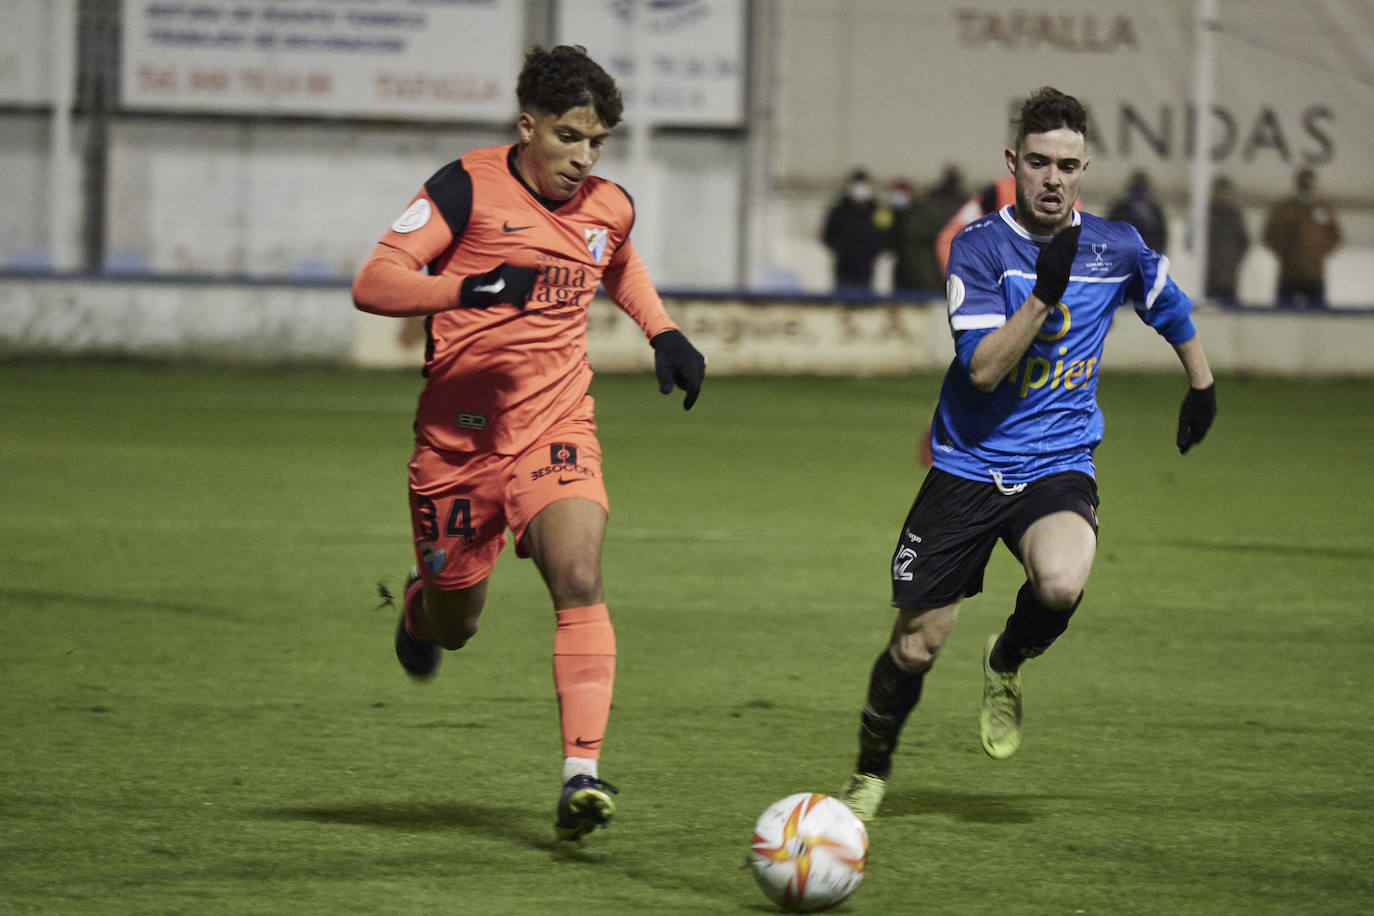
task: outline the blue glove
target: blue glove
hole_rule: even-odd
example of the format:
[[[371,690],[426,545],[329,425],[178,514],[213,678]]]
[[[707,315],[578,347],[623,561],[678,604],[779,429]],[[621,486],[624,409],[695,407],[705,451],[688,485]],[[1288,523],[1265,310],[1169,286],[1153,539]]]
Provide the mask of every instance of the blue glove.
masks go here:
[[[661,393],[666,395],[672,392],[675,384],[686,392],[683,404],[684,410],[689,410],[697,400],[704,378],[706,359],[679,330],[666,330],[652,338],[651,344],[655,351],[655,367]]]

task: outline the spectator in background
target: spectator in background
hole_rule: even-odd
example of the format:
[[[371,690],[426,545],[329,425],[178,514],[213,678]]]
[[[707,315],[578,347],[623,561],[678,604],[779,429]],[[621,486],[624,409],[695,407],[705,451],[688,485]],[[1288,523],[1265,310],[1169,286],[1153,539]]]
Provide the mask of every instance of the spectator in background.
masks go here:
[[[1317,175],[1311,168],[1302,168],[1295,175],[1295,195],[1274,206],[1269,212],[1263,232],[1263,242],[1278,258],[1277,304],[1281,308],[1325,308],[1324,263],[1326,258],[1341,242],[1341,232],[1333,210],[1328,202],[1316,197]]]
[[[1250,240],[1241,211],[1235,200],[1233,183],[1227,176],[1217,176],[1212,183],[1207,230],[1207,260],[1205,282],[1205,296],[1224,305],[1236,305],[1239,268],[1249,248]]]
[[[942,227],[966,200],[968,193],[964,188],[962,174],[959,168],[951,163],[943,167],[940,179],[927,193],[927,199],[940,221]]]
[[[898,299],[916,299],[920,294],[943,290],[943,277],[934,252],[934,241],[944,221],[927,195],[918,195],[911,184],[899,179],[890,185],[878,214],[879,225],[885,230],[887,246],[895,255],[893,274],[893,294]]]
[[[1166,218],[1162,208],[1154,198],[1150,181],[1147,174],[1137,170],[1130,178],[1124,195],[1112,204],[1107,215],[1107,220],[1127,223],[1133,226],[1140,234],[1147,247],[1162,255],[1166,251],[1168,234]]]
[[[884,246],[884,234],[876,219],[877,206],[872,181],[866,170],[857,167],[850,175],[844,192],[827,213],[822,232],[822,241],[833,255],[834,287],[836,294],[845,298],[866,298],[871,296],[875,263]]]

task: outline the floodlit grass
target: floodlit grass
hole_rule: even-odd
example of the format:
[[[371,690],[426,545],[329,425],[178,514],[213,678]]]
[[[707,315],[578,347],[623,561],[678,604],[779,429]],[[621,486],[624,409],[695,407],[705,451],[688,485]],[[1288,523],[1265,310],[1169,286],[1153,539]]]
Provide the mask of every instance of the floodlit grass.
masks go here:
[[[550,662],[552,612],[534,569],[506,552],[494,577],[482,633],[427,685],[409,683],[390,653],[395,610],[377,608],[376,581],[397,588],[410,561],[404,472],[417,379],[414,373],[195,369],[141,365],[0,365],[0,912],[689,914],[770,912],[743,864],[753,821],[771,801],[796,791],[835,791],[849,773],[866,674],[889,629],[887,570],[892,544],[921,477],[914,450],[937,389],[937,379],[712,378],[690,414],[641,376],[600,376],[595,383],[612,506],[604,575],[620,648],[616,700],[601,771],[621,788],[617,821],[576,847],[552,840],[560,761]],[[1207,441],[1183,458],[1171,444],[1183,380],[1108,374],[1102,385],[1108,437],[1098,454],[1102,526],[1098,562],[1073,627],[1050,654],[1026,667],[1026,744],[1012,761],[992,762],[977,747],[978,651],[1006,615],[1020,576],[1008,554],[995,556],[984,595],[969,602],[906,733],[882,816],[872,824],[869,876],[842,912],[980,914],[1351,913],[1374,900],[1369,672],[1374,661],[1374,496],[1368,484],[1374,417],[1371,383],[1222,379],[1219,421]]]

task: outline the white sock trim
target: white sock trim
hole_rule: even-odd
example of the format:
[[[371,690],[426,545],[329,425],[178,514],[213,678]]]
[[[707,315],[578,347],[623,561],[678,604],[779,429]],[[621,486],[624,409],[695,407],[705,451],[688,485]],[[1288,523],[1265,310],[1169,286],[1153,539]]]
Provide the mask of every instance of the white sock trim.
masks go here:
[[[563,782],[565,783],[575,775],[588,775],[594,777],[598,777],[598,759],[568,756],[563,761]]]

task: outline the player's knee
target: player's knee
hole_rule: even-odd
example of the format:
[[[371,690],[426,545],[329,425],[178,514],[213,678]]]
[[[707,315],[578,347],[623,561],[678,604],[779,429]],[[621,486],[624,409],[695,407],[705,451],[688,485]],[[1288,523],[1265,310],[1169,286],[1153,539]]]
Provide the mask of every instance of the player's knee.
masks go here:
[[[558,572],[549,583],[550,591],[557,607],[576,607],[596,604],[602,602],[602,584],[599,564],[592,562],[571,564]]]
[[[478,622],[474,619],[459,619],[444,622],[434,628],[433,642],[445,650],[456,650],[461,648],[478,632]]]
[[[472,589],[457,591],[444,591],[426,589],[423,606],[417,617],[426,639],[446,650],[455,650],[461,648],[477,633],[481,614],[484,604],[484,590]]]
[[[1039,579],[1034,585],[1036,598],[1047,609],[1060,613],[1065,613],[1075,608],[1083,590],[1083,583],[1079,577],[1068,575],[1052,575]]]
[[[902,636],[894,641],[889,650],[893,660],[899,668],[910,674],[923,673],[931,668],[942,646],[926,634],[915,633]]]

